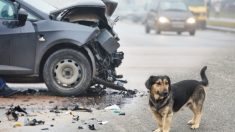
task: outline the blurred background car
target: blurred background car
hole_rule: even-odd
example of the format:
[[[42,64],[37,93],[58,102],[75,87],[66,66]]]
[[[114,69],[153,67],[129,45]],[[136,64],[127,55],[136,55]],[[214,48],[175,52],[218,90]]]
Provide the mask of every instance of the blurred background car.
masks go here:
[[[146,19],[145,27],[146,33],[150,33],[151,30],[155,30],[157,34],[159,34],[163,31],[171,31],[176,32],[180,35],[183,32],[189,32],[190,35],[195,35],[196,31],[196,20],[193,15],[189,10],[185,3],[183,1],[177,0],[163,0],[157,1],[153,0],[150,4],[150,8],[148,13]]]
[[[193,14],[197,22],[197,27],[203,29],[207,28],[206,27],[207,19],[208,11],[207,6],[204,0],[184,0],[187,5],[189,8],[189,9]]]

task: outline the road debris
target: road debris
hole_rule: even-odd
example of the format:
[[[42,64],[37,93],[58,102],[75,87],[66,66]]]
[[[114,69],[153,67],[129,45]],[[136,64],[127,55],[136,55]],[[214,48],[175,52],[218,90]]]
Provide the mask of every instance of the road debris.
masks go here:
[[[17,106],[13,108],[13,106],[11,107],[7,110],[6,115],[9,121],[13,120],[18,121],[18,117],[19,119],[18,115],[19,116],[20,112],[26,114],[28,114],[26,111],[19,106]],[[18,111],[19,113],[17,113]]]
[[[49,130],[49,128],[43,128],[40,130]]]
[[[88,128],[91,130],[96,130],[95,125],[93,123],[92,125],[88,125]]]
[[[43,125],[45,124],[45,121],[33,119],[34,120],[25,119],[27,120],[25,124],[25,126],[30,126]]]
[[[119,114],[117,115],[122,115],[122,116],[126,115],[125,112],[122,112],[119,106],[115,105],[111,105],[113,106],[109,106],[104,109],[106,110],[110,110],[114,113]]]
[[[78,115],[77,117],[73,117],[73,120],[78,121],[79,121],[79,117],[80,118]]]
[[[74,111],[79,111],[90,112],[91,114],[92,110],[87,108],[81,107],[78,105],[77,105],[71,110]]]
[[[124,115],[122,116],[126,115],[125,112],[120,112],[119,115]]]
[[[107,121],[98,121],[98,124],[103,125],[107,124],[109,122]]]
[[[14,128],[18,127],[22,127],[23,125],[23,123],[21,122],[15,122],[14,127],[13,125]]]
[[[113,106],[109,106],[104,109],[106,110],[120,110],[120,107],[116,105],[111,105]]]
[[[56,106],[50,110],[50,112],[55,113],[61,113],[58,108],[58,106]]]
[[[7,107],[0,107],[0,109],[5,109]]]
[[[81,127],[83,126],[78,126],[78,130],[79,128],[80,130],[85,128]]]

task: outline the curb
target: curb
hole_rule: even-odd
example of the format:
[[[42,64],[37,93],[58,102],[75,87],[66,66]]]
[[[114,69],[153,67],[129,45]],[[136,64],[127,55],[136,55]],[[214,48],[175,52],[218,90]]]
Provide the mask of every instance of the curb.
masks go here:
[[[235,33],[235,29],[222,27],[215,26],[211,26],[207,25],[207,29],[206,27],[207,30],[218,31],[222,32]]]

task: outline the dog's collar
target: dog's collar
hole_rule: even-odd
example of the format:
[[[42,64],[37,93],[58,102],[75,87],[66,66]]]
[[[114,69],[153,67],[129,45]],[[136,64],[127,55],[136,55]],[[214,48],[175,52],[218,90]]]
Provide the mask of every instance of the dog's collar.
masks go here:
[[[171,99],[171,94],[172,93],[168,94],[169,95],[164,98],[159,100],[154,100],[150,95],[150,97],[149,101],[150,101],[149,104],[150,102],[150,106],[151,104],[157,111],[164,107],[168,104],[169,104],[169,103]]]

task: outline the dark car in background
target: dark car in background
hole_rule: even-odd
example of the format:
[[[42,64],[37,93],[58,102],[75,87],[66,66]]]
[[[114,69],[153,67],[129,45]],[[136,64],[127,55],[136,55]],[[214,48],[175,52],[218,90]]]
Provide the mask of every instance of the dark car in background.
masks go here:
[[[176,32],[179,34],[181,34],[183,32],[189,32],[190,35],[195,35],[196,31],[196,21],[193,15],[189,10],[185,3],[179,0],[161,0],[157,1],[153,0],[151,4],[150,5],[150,9],[147,15],[147,17],[145,23],[145,27],[146,33],[148,33],[152,30],[154,30],[159,34],[163,31],[171,31]]]
[[[110,0],[99,1],[97,0],[81,0],[67,7],[59,9],[45,2],[36,0],[0,0],[0,76],[9,82],[16,83],[24,83],[45,82],[49,90],[58,95],[67,96],[78,95],[84,92],[88,87],[96,85],[97,87],[101,84],[109,85],[109,87],[119,87],[117,85],[118,78],[122,78],[122,75],[117,75],[115,70],[121,63],[125,53],[117,51],[120,45],[118,36],[113,30],[114,21],[110,20],[110,18],[117,6],[117,3]]]

